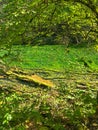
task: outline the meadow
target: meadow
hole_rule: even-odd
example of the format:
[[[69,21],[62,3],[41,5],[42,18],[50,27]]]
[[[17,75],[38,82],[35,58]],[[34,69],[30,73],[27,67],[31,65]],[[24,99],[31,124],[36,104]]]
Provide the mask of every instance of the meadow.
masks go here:
[[[25,46],[20,45],[12,47],[12,50],[8,56],[9,57],[4,57],[4,60],[8,65],[20,67],[26,69],[49,69],[63,71],[63,70],[80,71],[84,70],[84,71],[88,68],[95,70],[97,69],[98,65],[98,53],[94,47],[95,46],[85,47],[73,46],[67,47],[63,45],[53,45],[35,46]],[[86,66],[84,65],[84,61],[85,62],[90,65]],[[4,51],[6,52],[2,52],[2,56],[8,52]]]

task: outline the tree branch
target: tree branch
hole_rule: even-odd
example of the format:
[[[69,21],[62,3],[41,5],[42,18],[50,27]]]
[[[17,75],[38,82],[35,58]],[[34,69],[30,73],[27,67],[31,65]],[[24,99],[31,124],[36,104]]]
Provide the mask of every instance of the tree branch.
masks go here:
[[[98,20],[98,15],[97,6],[95,6],[93,2],[90,0],[86,1],[88,2],[81,0],[65,0],[65,3],[67,1],[68,3],[68,1],[72,2],[76,2],[81,4],[89,8],[95,15]]]

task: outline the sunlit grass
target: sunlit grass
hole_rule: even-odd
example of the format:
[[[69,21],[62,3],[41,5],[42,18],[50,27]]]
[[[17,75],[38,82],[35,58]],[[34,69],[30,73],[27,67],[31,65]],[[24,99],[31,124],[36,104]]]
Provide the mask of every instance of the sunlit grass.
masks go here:
[[[31,69],[46,69],[63,70],[74,70],[79,71],[84,69],[84,67],[83,62],[80,61],[82,57],[83,58],[86,60],[92,60],[97,66],[98,64],[98,52],[93,50],[92,48],[87,48],[83,47],[79,48],[73,47],[66,48],[65,46],[61,45],[54,45],[48,46],[50,45],[40,46],[22,46],[18,45],[20,46],[14,46],[12,50],[13,50],[9,57],[8,57],[5,59],[6,63],[11,64],[9,65],[17,66],[22,68]],[[15,53],[15,57],[14,55]]]

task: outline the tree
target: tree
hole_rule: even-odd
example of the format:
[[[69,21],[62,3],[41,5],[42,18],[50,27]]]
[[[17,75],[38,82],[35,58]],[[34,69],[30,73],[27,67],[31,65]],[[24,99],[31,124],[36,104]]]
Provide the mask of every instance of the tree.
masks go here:
[[[7,1],[2,2],[2,8],[0,16],[1,18],[0,24],[1,24],[0,34],[1,40],[1,47],[4,46],[8,48],[9,45],[10,47],[14,44],[28,44],[43,43],[47,37],[48,38],[55,40],[54,41],[59,43],[62,42],[67,43],[64,41],[68,40],[68,42],[80,43],[83,42],[94,42],[98,40],[97,38],[98,28],[97,30],[98,24],[98,17],[97,0],[68,0],[55,1],[53,0],[32,0],[34,1],[26,0],[13,0],[15,1],[9,0],[5,0]]]
[[[79,3],[85,6],[91,10],[95,15],[95,16],[97,19],[98,21],[98,11],[97,7],[98,5],[98,1],[96,0],[85,0],[87,1],[83,0],[73,0],[71,1]],[[70,1],[72,0],[68,0]]]

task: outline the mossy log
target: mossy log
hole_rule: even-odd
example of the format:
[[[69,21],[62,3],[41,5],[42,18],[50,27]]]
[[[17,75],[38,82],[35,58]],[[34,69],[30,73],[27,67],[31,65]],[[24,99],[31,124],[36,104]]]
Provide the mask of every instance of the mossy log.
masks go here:
[[[47,80],[43,78],[38,75],[34,74],[30,75],[24,74],[14,73],[13,71],[9,71],[8,70],[7,75],[10,75],[17,78],[19,80],[26,81],[39,86],[44,86],[48,87],[52,88],[50,87],[55,87],[55,85],[52,81],[48,80]]]

